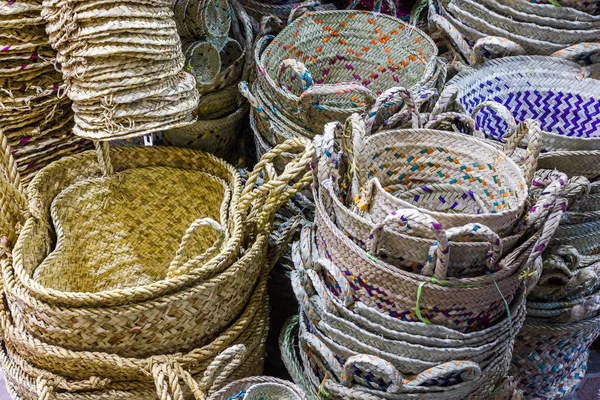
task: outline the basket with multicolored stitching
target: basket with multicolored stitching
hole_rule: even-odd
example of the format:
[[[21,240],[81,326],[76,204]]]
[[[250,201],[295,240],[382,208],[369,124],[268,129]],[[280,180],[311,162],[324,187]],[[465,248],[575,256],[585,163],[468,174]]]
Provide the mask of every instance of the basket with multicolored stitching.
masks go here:
[[[343,119],[352,113],[367,110],[379,94],[392,87],[401,86],[411,89],[427,85],[439,70],[437,63],[437,48],[431,39],[421,31],[391,16],[363,11],[323,11],[307,13],[293,21],[275,37],[266,36],[258,40],[255,57],[257,76],[254,92],[260,90],[264,96],[265,104],[287,118],[295,125],[314,134],[320,134],[324,124],[331,121]]]
[[[590,346],[600,333],[600,317],[592,318],[566,324],[541,322],[528,317],[523,327],[516,338],[511,370],[514,375],[520,377],[519,387],[524,393],[524,398],[545,400],[565,398],[581,384],[585,375]]]
[[[600,81],[587,77],[588,70],[574,62],[553,57],[533,56],[516,56],[492,60],[462,72],[449,81],[431,114],[435,114],[453,110],[470,114],[483,104],[490,101],[498,102],[510,110],[517,123],[530,118],[539,121],[541,125],[543,149],[549,151],[581,151],[600,150],[600,136],[598,128],[600,124]],[[476,119],[478,126],[486,135],[495,139],[502,139],[509,125],[515,123],[499,116],[493,109],[484,108],[479,113]]]

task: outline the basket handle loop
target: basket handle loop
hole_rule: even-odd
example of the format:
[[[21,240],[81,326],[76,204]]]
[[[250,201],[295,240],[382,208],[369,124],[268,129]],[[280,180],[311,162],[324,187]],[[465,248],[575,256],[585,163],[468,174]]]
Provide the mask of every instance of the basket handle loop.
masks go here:
[[[39,212],[29,207],[28,199],[18,171],[16,162],[12,154],[12,150],[8,143],[8,139],[0,128],[0,150],[1,154],[0,161],[0,171],[4,176],[0,176],[0,188],[6,191],[8,200],[13,201],[18,210],[26,220],[31,215],[35,217],[39,217]],[[7,220],[6,223],[10,224],[12,222]]]
[[[466,128],[467,132],[461,132],[479,139],[485,139],[485,136],[482,131],[476,129],[476,123],[474,119],[468,115],[457,112],[444,112],[430,118],[430,120],[424,125],[425,129],[444,130],[451,130],[449,129],[442,129],[439,127],[449,123],[454,129],[456,123],[463,124]]]
[[[501,240],[497,233],[484,225],[476,223],[470,223],[463,226],[451,228],[446,231],[448,242],[455,239],[461,239],[461,243],[469,241],[478,242],[487,241],[490,245],[490,249],[486,257],[486,263],[488,270],[495,271],[495,268],[502,255],[503,245]],[[439,259],[440,256],[445,258],[444,263],[447,267],[449,263],[449,247],[445,250],[435,243],[429,253],[431,254],[435,253]],[[431,268],[434,264],[430,263],[423,268],[422,274],[430,276],[434,274]],[[442,277],[436,274],[436,277],[442,279]]]
[[[367,371],[375,376],[375,378],[380,377],[392,383],[385,392],[390,393],[398,393],[404,384],[405,378],[391,363],[377,356],[363,354],[360,354],[349,357],[343,365],[343,372],[341,376],[341,384],[347,387],[351,387],[353,383],[355,375],[353,369],[358,368],[364,371]]]
[[[434,25],[437,29],[449,39],[453,45],[449,46],[453,53],[468,63],[474,58],[473,56],[471,47],[455,27],[444,17],[435,12],[434,6],[430,6],[429,23]],[[457,49],[459,53],[456,54]]]
[[[252,23],[248,14],[238,0],[229,0],[239,20],[241,20],[243,28],[245,41],[244,47],[245,63],[241,81],[245,81],[249,79],[250,74],[254,71],[252,48],[254,41],[254,36],[252,27]]]
[[[324,258],[320,258],[315,261],[314,268],[317,272],[325,272],[333,279],[336,288],[340,293],[339,299],[340,299],[345,307],[351,307],[354,303],[354,291],[349,281],[339,268],[329,260]],[[319,280],[320,288],[314,287],[318,292],[322,291],[321,296],[321,298],[325,299],[330,296],[320,278]]]
[[[340,154],[336,150],[335,145],[344,134],[344,129],[340,122],[337,121],[328,123],[324,127],[323,135],[316,136],[314,140],[315,152],[314,174],[317,184],[322,184],[325,180],[330,179],[337,183],[340,183]]]
[[[527,138],[527,146],[525,159],[522,164],[525,180],[527,185],[531,185],[537,166],[538,161],[542,148],[542,135],[539,121],[529,119],[520,123],[517,127],[514,134],[509,137],[503,150],[509,157],[513,158],[513,155],[517,147]]]
[[[403,87],[395,87],[387,90],[379,96],[377,98],[374,104],[367,114],[365,125],[366,125],[365,130],[366,135],[371,135],[375,121],[380,112],[385,108],[403,102],[406,108],[412,117],[412,128],[421,128],[420,116],[413,95],[409,90]]]
[[[447,236],[441,224],[432,217],[415,209],[400,209],[391,213],[382,221],[375,226],[370,233],[367,245],[368,250],[371,255],[376,257],[379,252],[380,243],[385,229],[394,225],[399,225],[402,232],[408,231],[422,237],[435,239],[434,246],[430,249],[425,266],[423,268],[423,274],[426,270],[430,275],[434,272],[437,279],[445,279],[447,274],[447,264],[449,256],[449,248]]]
[[[412,387],[419,386],[431,380],[438,380],[443,377],[450,376],[455,376],[459,373],[463,382],[472,381],[479,379],[482,372],[479,364],[468,360],[457,360],[444,363],[431,368],[418,374],[414,377],[408,378],[404,385],[406,387]]]
[[[264,15],[261,19],[257,36],[257,38],[261,38],[274,32],[272,25],[279,26],[279,27],[284,25],[284,23],[281,19],[274,15]]]
[[[376,99],[372,91],[361,84],[355,83],[340,83],[338,84],[320,84],[311,86],[300,95],[298,105],[299,112],[306,111],[311,107],[322,110],[339,113],[347,113],[367,109],[373,105]],[[324,105],[320,104],[323,96],[345,95],[343,94],[353,94],[352,107],[348,108],[339,107]]]
[[[249,87],[248,82],[244,81],[239,81],[238,88],[241,94],[246,98],[253,109],[257,117],[259,117],[268,122],[271,118],[265,113],[258,100],[251,91]]]
[[[223,386],[225,382],[244,362],[249,354],[245,345],[241,344],[237,344],[228,348],[218,355],[215,358],[208,366],[199,384],[200,388],[206,388],[206,393],[209,395]]]
[[[486,59],[503,58],[501,57],[523,55],[527,53],[520,45],[508,39],[494,36],[489,36],[478,39],[472,48],[472,54],[471,58],[472,64],[482,64]]]
[[[298,4],[292,8],[288,17],[287,24],[289,25],[296,19],[301,16],[308,11],[316,11],[317,6],[321,5],[320,1],[306,1]]]
[[[600,54],[600,43],[596,42],[586,42],[573,45],[557,51],[551,54],[552,57],[556,57],[570,60],[577,61],[587,60],[592,57],[596,56]]]
[[[220,249],[226,238],[226,232],[222,225],[211,218],[201,218],[194,221],[187,229],[182,239],[174,257],[170,264],[167,274],[167,280],[188,273],[192,265],[196,265],[206,260]],[[190,258],[187,252],[195,235],[199,235],[200,227],[205,227],[212,228],[217,234],[217,239],[212,246],[199,255],[195,256],[194,258]]]
[[[94,376],[82,381],[68,381],[64,378],[49,372],[45,372],[36,377],[36,390],[39,400],[53,400],[57,399],[56,390],[58,388],[74,391],[95,390],[104,388],[112,381],[107,378],[102,379],[98,377]]]
[[[294,59],[286,59],[282,61],[277,71],[277,83],[282,90],[289,92],[289,89],[285,86],[283,78],[286,72],[291,69],[295,74],[294,79],[297,77],[302,83],[302,90],[304,91],[313,85],[314,81],[310,72],[303,63]]]
[[[248,219],[256,219],[259,230],[266,229],[266,225],[270,223],[276,211],[291,198],[307,186],[312,180],[312,175],[308,168],[314,157],[314,149],[311,141],[303,138],[289,139],[273,148],[262,157],[249,175],[238,204],[243,215],[249,215]],[[275,176],[260,186],[256,186],[259,177],[273,161],[285,152],[297,151],[295,158],[288,163],[281,175]]]
[[[492,110],[496,117],[500,119],[506,123],[507,127],[506,132],[500,134],[496,132],[494,135],[488,135],[494,138],[509,138],[513,136],[517,129],[517,124],[512,114],[509,109],[505,106],[495,101],[486,101],[477,105],[472,111],[471,116],[477,122],[477,115],[485,109],[489,109]],[[482,131],[481,127],[478,128]]]
[[[330,371],[335,376],[340,378],[343,374],[343,368],[342,364],[338,362],[335,355],[318,337],[311,333],[305,331],[305,329],[301,329],[300,333],[299,342],[302,351],[314,360]]]

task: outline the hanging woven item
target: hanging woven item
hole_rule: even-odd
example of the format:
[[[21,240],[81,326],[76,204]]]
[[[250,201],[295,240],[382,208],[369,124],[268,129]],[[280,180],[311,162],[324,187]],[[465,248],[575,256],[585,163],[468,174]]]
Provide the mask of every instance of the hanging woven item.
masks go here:
[[[72,101],[75,114],[75,133],[80,136],[93,139],[124,139],[190,123],[198,97],[193,78],[190,74],[181,71],[184,61],[172,11],[167,0],[141,4],[137,2],[123,2],[116,4],[90,1],[73,3],[48,0],[43,3],[42,15],[47,22],[46,30],[52,46],[57,52],[57,61],[61,64],[67,95]]]

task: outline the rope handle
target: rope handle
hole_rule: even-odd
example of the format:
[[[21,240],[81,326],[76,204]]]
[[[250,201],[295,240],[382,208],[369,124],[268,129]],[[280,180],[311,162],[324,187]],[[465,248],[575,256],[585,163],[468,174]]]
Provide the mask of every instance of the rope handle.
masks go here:
[[[98,164],[103,176],[107,177],[114,174],[114,169],[111,161],[110,154],[110,144],[106,141],[94,141],[94,144],[97,156]]]
[[[264,230],[271,221],[276,211],[291,198],[307,186],[312,180],[312,175],[308,168],[314,157],[314,149],[311,141],[302,138],[289,139],[273,148],[262,157],[249,175],[238,204],[243,215],[248,216],[247,221],[255,219],[259,229]],[[256,185],[259,177],[277,157],[292,151],[296,153],[294,159],[287,163],[283,172],[279,176],[275,176],[260,186]]]
[[[514,135],[510,136],[503,150],[511,159],[517,146],[519,146],[527,137],[526,157],[522,166],[526,182],[530,187],[537,167],[538,160],[542,149],[542,133],[539,121],[528,119],[518,125]]]
[[[585,42],[570,46],[563,49],[557,51],[551,54],[551,56],[574,61],[578,61],[587,60],[591,58],[600,54],[600,43],[596,42]]]
[[[500,265],[498,262],[502,256],[503,244],[498,234],[493,231],[484,225],[474,223],[470,223],[463,226],[451,228],[446,231],[447,241],[457,240],[461,242],[480,242],[484,241],[490,244],[490,249],[486,257],[486,265],[489,271],[495,271],[496,265]],[[437,257],[443,257],[445,266],[449,266],[449,248],[443,249],[438,242],[430,249],[429,254],[436,254]],[[428,263],[423,269],[422,273],[429,276],[433,275],[432,267],[433,263]],[[444,279],[443,277],[436,274],[436,278]]]
[[[321,1],[306,1],[298,4],[292,8],[289,15],[287,20],[287,24],[290,25],[293,21],[301,16],[308,11],[316,11],[317,6],[321,5]]]
[[[302,90],[304,91],[311,87],[314,83],[312,76],[309,71],[303,63],[294,59],[284,59],[277,70],[277,83],[281,89],[288,92],[293,95],[288,87],[285,86],[283,80],[285,73],[289,70],[293,71],[295,74],[292,80],[298,78],[302,83]]]
[[[111,381],[107,378],[103,379],[93,376],[85,380],[77,381],[68,381],[62,377],[49,372],[45,372],[36,377],[36,393],[38,397],[38,400],[56,400],[57,398],[56,389],[64,389],[70,391],[98,390],[107,386]]]
[[[274,32],[272,25],[275,25],[276,27],[280,27],[284,25],[284,23],[281,19],[274,15],[264,15],[261,19],[259,26],[259,30],[256,38],[261,38],[270,34]]]
[[[315,84],[309,87],[300,94],[298,102],[298,113],[307,112],[310,108],[337,113],[342,113],[361,112],[372,106],[376,99],[372,91],[361,84],[351,83],[325,84]],[[344,107],[330,106],[321,104],[322,97],[327,96],[346,95],[353,94],[349,108]]]
[[[451,41],[453,45],[449,46],[452,52],[461,58],[464,62],[469,63],[474,59],[471,46],[468,43],[455,27],[444,17],[436,13],[434,7],[430,7],[429,23],[432,25]]]
[[[532,187],[543,188],[534,205],[529,209],[525,219],[524,228],[528,228],[543,221],[548,215],[559,198],[562,198],[563,189],[568,180],[566,174],[552,170],[541,170],[536,173],[532,182]],[[565,201],[565,208],[567,204],[566,198]]]
[[[8,143],[8,139],[0,128],[0,150],[1,154],[0,161],[0,171],[4,174],[0,179],[0,190],[6,191],[7,198],[13,200],[19,211],[27,219],[31,214],[38,215],[30,211],[30,209],[27,196],[18,171],[16,162],[12,154],[12,150]]]
[[[171,279],[189,272],[192,266],[202,262],[218,252],[226,238],[226,231],[223,226],[211,218],[198,218],[187,228],[174,257],[169,266],[167,273],[167,279]],[[218,234],[217,239],[211,247],[207,249],[201,254],[189,259],[187,251],[193,238],[198,235],[201,227],[208,227],[213,229]]]
[[[385,108],[400,103],[404,103],[408,111],[411,115],[413,128],[420,128],[420,115],[418,112],[415,101],[413,99],[413,94],[407,89],[403,87],[395,87],[387,90],[377,97],[374,104],[367,114],[365,125],[365,135],[371,135],[372,133],[373,126],[378,115]]]
[[[476,121],[471,117],[469,115],[457,112],[444,112],[430,118],[424,127],[425,129],[442,130],[449,130],[447,129],[439,128],[445,124],[450,123],[454,130],[456,131],[455,124],[463,124],[467,128],[467,132],[460,132],[480,139],[485,139],[485,134],[481,131],[476,129]]]
[[[485,109],[490,109],[494,112],[496,117],[499,118],[505,122],[507,126],[507,131],[501,135],[497,133],[495,136],[504,138],[509,139],[513,137],[517,129],[517,124],[515,119],[509,109],[505,106],[495,101],[486,101],[477,105],[473,110],[471,114],[471,118],[477,122],[477,115]],[[510,150],[506,147],[505,148],[505,152]]]
[[[324,127],[324,131],[322,135],[316,136],[314,140],[315,152],[315,161],[313,164],[313,171],[316,183],[320,185],[327,180],[331,180],[336,183],[340,183],[341,179],[340,172],[340,155],[335,145],[343,135],[344,128],[338,121],[327,123]]]
[[[265,112],[261,106],[258,100],[250,90],[248,82],[244,81],[240,81],[238,84],[238,89],[242,95],[247,99],[249,104],[250,104],[254,111],[256,116],[261,118],[265,121],[269,121],[272,119]]]
[[[518,44],[506,38],[493,36],[489,36],[478,39],[472,48],[472,56],[471,60],[473,65],[481,64],[488,59],[500,58],[508,56],[517,56],[526,54],[526,51]]]

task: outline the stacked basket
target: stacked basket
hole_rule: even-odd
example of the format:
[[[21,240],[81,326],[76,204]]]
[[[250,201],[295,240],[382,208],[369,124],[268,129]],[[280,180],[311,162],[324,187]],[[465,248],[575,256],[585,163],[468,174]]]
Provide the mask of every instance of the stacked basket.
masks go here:
[[[506,154],[478,140],[465,135],[418,128],[420,118],[413,108],[415,129],[390,130],[372,135],[372,120],[352,115],[343,128],[338,122],[326,125],[324,135],[316,138],[315,185],[314,195],[316,206],[315,225],[305,227],[293,251],[295,270],[292,277],[301,315],[282,334],[282,349],[289,371],[309,394],[326,393],[333,399],[390,398],[473,399],[508,398],[515,387],[508,375],[514,338],[525,318],[524,291],[527,276],[535,276],[542,262],[539,257],[560,221],[565,201],[559,195],[564,182],[550,175],[537,178],[546,187],[528,212],[528,188],[539,152],[537,140],[529,141],[529,155],[523,172]],[[537,131],[535,123],[520,124],[505,150],[510,153],[528,130]]]
[[[600,15],[572,8],[568,5],[558,7],[551,4],[539,4],[525,0],[485,0],[481,1],[465,0],[430,0],[430,22],[445,33],[454,52],[467,62],[472,62],[472,49],[479,40],[493,38],[497,41],[486,48],[487,55],[492,56],[503,53],[541,55],[549,55],[583,42],[597,49],[597,44],[600,40]]]
[[[196,119],[193,124],[169,130],[164,133],[165,144],[197,149],[210,152],[221,157],[229,158],[239,149],[236,145],[248,114],[248,106],[244,104],[237,88],[239,81],[247,79],[250,68],[251,52],[253,37],[251,24],[245,11],[236,0],[229,1],[223,0],[180,0],[173,3],[186,61],[186,69],[194,75],[197,88],[201,96],[196,108]]]
[[[491,139],[502,140],[510,136],[510,127],[527,118],[538,120],[541,125],[541,140],[544,153],[540,156],[539,167],[567,182],[565,193],[570,199],[569,211],[565,213],[544,256],[544,264],[540,282],[531,292],[527,302],[528,318],[516,342],[513,369],[514,374],[522,377],[520,385],[528,398],[560,398],[575,390],[583,378],[587,361],[587,350],[598,334],[598,255],[598,224],[600,220],[597,180],[600,176],[600,139],[596,127],[600,121],[599,82],[588,77],[590,69],[560,58],[537,56],[517,56],[493,60],[459,74],[449,82],[433,112],[435,119],[446,114],[460,112],[462,120],[468,120]]]
[[[250,119],[258,154],[263,154],[277,144],[291,137],[311,138],[321,133],[324,125],[330,121],[343,120],[352,113],[370,111],[375,104],[385,103],[387,107],[381,107],[382,113],[376,118],[378,126],[382,125],[393,111],[404,104],[399,98],[387,108],[388,96],[384,92],[391,88],[401,86],[407,89],[424,92],[417,100],[424,103],[427,89],[435,87],[445,79],[445,68],[438,63],[436,47],[428,36],[398,19],[387,15],[361,11],[322,11],[306,13],[289,24],[276,37],[266,36],[258,39],[255,52],[256,80],[251,87],[242,82],[241,89],[253,107]]]
[[[40,1],[12,1],[0,4],[0,24],[2,28],[0,35],[1,60],[3,64],[0,68],[0,117],[2,121],[2,129],[11,147],[24,183],[28,183],[39,169],[64,155],[71,154],[89,147],[89,143],[72,135],[73,118],[69,100],[65,98],[61,73],[56,71],[56,54],[49,45],[44,22],[40,15],[42,7]]]

